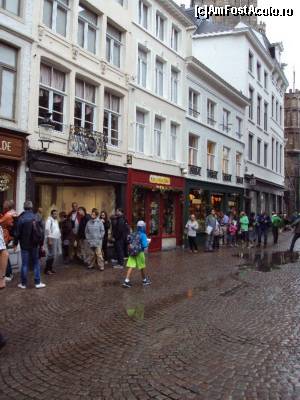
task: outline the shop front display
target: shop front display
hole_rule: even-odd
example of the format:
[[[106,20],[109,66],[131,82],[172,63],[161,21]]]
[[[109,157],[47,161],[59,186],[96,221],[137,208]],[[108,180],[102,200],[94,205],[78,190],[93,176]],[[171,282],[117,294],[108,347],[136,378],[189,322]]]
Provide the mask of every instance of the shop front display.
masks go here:
[[[144,220],[147,225],[147,233],[151,240],[149,251],[158,251],[163,249],[176,247],[182,243],[182,199],[184,184],[183,178],[157,175],[141,171],[129,170],[128,175],[127,198],[127,211],[126,209],[127,219],[133,228],[139,220]]]
[[[0,211],[2,207],[5,200],[12,200],[16,201],[16,193],[18,170],[20,166],[20,162],[24,160],[25,156],[26,134],[22,132],[16,132],[9,129],[4,128],[0,128]]]
[[[115,212],[116,207],[124,207],[125,203],[125,187],[127,180],[127,169],[115,167],[100,163],[69,157],[62,157],[31,151],[28,158],[29,171],[27,184],[28,190],[28,196],[34,200],[35,207],[41,207],[45,216],[50,214],[51,209],[55,208],[59,211],[70,211],[72,202],[76,202],[80,206],[84,206],[89,213],[93,207],[97,207],[100,211],[104,210],[110,215]]]

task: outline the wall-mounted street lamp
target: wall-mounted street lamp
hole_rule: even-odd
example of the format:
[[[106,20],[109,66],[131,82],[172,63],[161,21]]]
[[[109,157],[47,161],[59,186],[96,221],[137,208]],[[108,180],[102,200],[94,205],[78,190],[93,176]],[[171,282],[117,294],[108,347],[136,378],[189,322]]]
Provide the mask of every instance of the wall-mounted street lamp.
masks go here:
[[[45,117],[41,123],[39,125],[39,140],[41,143],[41,147],[43,152],[47,152],[50,148],[50,144],[53,142],[52,137],[55,125],[55,124],[51,117],[53,113],[47,113]]]

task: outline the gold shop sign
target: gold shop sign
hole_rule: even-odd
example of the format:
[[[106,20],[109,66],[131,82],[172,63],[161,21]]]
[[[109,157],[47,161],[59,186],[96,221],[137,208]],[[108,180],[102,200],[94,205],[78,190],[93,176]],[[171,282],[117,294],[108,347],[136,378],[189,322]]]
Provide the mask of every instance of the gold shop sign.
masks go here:
[[[169,177],[160,176],[154,175],[150,175],[149,182],[153,184],[162,185],[166,185],[170,186],[171,184],[171,178]]]
[[[22,160],[24,159],[25,151],[25,138],[20,138],[20,137],[0,132],[0,158],[3,158],[15,160]]]

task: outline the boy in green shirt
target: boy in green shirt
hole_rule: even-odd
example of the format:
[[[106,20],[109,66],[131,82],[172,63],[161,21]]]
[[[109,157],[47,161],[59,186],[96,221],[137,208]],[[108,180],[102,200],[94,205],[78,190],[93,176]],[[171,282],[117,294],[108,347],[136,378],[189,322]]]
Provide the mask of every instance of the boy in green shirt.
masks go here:
[[[282,220],[281,219],[276,213],[277,212],[272,212],[271,223],[272,221],[272,229],[274,244],[277,244],[278,242],[279,228],[280,228],[282,224]]]

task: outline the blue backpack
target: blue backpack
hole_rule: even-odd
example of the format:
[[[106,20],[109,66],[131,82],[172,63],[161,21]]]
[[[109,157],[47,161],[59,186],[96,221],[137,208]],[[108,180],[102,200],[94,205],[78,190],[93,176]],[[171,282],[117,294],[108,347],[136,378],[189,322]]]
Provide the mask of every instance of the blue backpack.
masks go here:
[[[140,233],[136,232],[137,233],[130,234],[128,238],[128,252],[130,256],[136,256],[143,251],[141,240]]]

